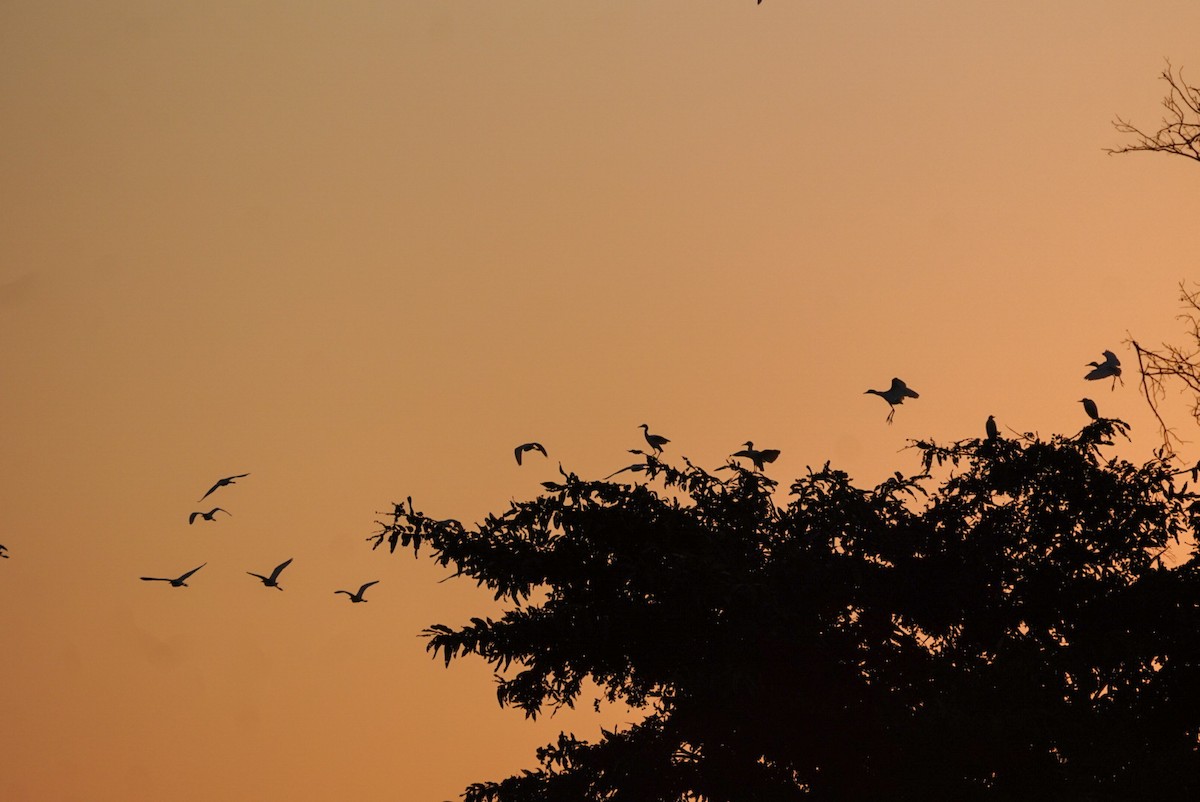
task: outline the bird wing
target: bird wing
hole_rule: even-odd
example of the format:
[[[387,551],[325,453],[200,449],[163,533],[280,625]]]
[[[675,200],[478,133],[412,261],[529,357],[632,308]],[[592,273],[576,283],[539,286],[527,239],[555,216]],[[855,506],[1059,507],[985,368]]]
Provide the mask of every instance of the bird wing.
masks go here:
[[[745,458],[754,459],[755,455],[752,451],[745,449],[732,453],[730,457],[741,457]]]
[[[350,591],[342,590],[336,590],[338,591],[334,591],[335,595],[340,594],[345,594],[349,596],[353,597],[353,595]]]
[[[366,589],[379,582],[379,580],[375,580],[364,584],[359,588],[357,596],[361,597]]]
[[[243,478],[251,474],[248,473],[227,477],[221,481],[225,482],[229,482],[235,479],[239,478]]]
[[[182,581],[186,579],[206,565],[206,563],[195,568],[179,577],[177,581]]]
[[[139,577],[143,581],[165,581],[169,582],[173,580],[167,578],[144,577]]]
[[[1111,371],[1108,365],[1102,363],[1096,364],[1096,367],[1085,375],[1085,380],[1097,380],[1105,378],[1111,375]]]
[[[544,455],[542,456],[548,456],[546,450],[542,444],[535,442],[530,444],[531,448],[538,451]]]
[[[1114,353],[1106,349],[1103,353],[1106,364],[1115,367],[1121,365],[1120,361]]]
[[[273,571],[270,577],[270,581],[274,582],[282,571],[292,562],[294,558],[289,558],[289,559],[277,566]]]
[[[209,495],[224,484],[226,480],[221,480],[216,483],[203,495],[199,501],[203,501]]]
[[[193,524],[196,517],[200,516],[202,513],[198,512],[194,512],[189,515],[188,521],[189,525]]]
[[[514,454],[516,461],[519,466],[522,465],[522,454],[525,448],[526,447],[522,445],[515,448],[514,450]]]
[[[217,512],[225,512],[226,514],[231,516],[232,514],[226,510],[222,508],[215,508],[209,512],[210,516],[215,514]]]
[[[758,452],[761,460],[768,463],[772,463],[777,459],[781,452],[776,449],[768,449]]]

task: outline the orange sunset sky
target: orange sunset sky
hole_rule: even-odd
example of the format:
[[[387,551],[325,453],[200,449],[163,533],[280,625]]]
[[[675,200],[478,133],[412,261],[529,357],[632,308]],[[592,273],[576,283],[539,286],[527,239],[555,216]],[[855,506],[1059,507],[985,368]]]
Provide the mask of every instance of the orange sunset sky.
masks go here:
[[[1200,83],[1200,2],[1149,0],[827,2],[823,0],[356,1],[4,0],[0,12],[0,535],[12,558],[0,561],[0,798],[11,801],[454,799],[466,784],[534,766],[533,750],[567,728],[586,738],[636,714],[586,709],[534,723],[497,706],[490,668],[470,658],[447,670],[424,652],[420,629],[489,611],[491,596],[421,559],[369,549],[377,513],[409,494],[426,514],[472,521],[538,491],[559,464],[594,479],[627,464],[644,422],[673,441],[666,452],[715,468],[746,439],[783,452],[767,473],[784,482],[829,459],[864,484],[919,466],[908,440],[980,437],[988,414],[1015,431],[1078,432],[1084,394],[1134,426],[1127,454],[1144,458],[1157,443],[1124,339],[1181,341],[1177,282],[1200,278],[1200,164],[1159,155],[1108,156],[1116,114],[1155,127],[1166,58]],[[1083,382],[1084,365],[1109,347],[1126,362],[1125,387]],[[922,393],[886,424],[887,404],[863,392],[895,375]],[[292,557],[278,594],[251,578]],[[187,515],[212,501],[233,514],[189,527]],[[540,440],[551,454],[514,464],[514,445]],[[1200,434],[1178,413],[1185,455],[1200,456]],[[204,562],[185,589],[137,579],[176,576]],[[363,605],[332,593],[378,579]],[[195,503],[219,476],[251,475]]]

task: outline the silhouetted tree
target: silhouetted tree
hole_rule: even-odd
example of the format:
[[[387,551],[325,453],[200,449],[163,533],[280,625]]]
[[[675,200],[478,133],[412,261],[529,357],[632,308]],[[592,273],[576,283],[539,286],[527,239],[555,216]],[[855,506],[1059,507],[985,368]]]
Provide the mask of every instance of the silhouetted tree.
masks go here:
[[[1151,133],[1144,132],[1125,119],[1118,117],[1113,124],[1119,132],[1134,135],[1134,143],[1106,151],[1112,154],[1144,151],[1174,154],[1200,161],[1200,88],[1188,85],[1183,78],[1182,69],[1174,70],[1168,61],[1160,77],[1168,83],[1169,91],[1162,101],[1165,112],[1159,131]]]
[[[731,800],[1196,799],[1200,792],[1200,561],[1192,538],[1200,501],[1163,457],[1139,466],[1101,454],[1124,423],[1102,418],[1072,437],[966,440],[947,446],[918,442],[925,471],[861,489],[828,463],[793,483],[785,504],[776,500],[776,481],[730,462],[712,474],[692,464],[670,465],[651,453],[624,472],[645,482],[591,481],[567,472],[541,495],[472,526],[426,516],[408,503],[396,505],[374,544],[431,550],[434,560],[490,589],[506,608],[498,619],[479,616],[462,626],[429,626],[427,648],[447,662],[474,654],[496,668],[498,702],[531,716],[575,703],[592,691],[643,710],[643,720],[587,742],[565,733],[537,753],[541,768],[466,789],[468,802]]]
[[[1165,343],[1155,349],[1146,347],[1133,338],[1127,340],[1137,354],[1141,391],[1159,424],[1165,447],[1170,448],[1173,441],[1180,441],[1163,417],[1161,405],[1167,396],[1167,387],[1174,384],[1190,396],[1190,415],[1200,425],[1200,289],[1189,289],[1186,283],[1180,283],[1180,295],[1183,311],[1178,317],[1185,325],[1187,341],[1184,345]]]

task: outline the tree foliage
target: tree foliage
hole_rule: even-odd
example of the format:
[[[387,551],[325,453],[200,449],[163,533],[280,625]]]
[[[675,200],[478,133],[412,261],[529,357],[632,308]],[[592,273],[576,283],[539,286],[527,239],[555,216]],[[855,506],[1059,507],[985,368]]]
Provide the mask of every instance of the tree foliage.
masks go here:
[[[436,562],[486,587],[505,605],[503,615],[427,628],[427,649],[449,664],[466,655],[482,658],[496,668],[498,701],[531,717],[584,700],[589,689],[642,710],[643,720],[586,742],[567,732],[538,752],[539,767],[503,780],[469,786],[467,802],[714,800],[993,799],[1200,799],[1200,564],[1193,538],[1200,498],[1163,455],[1139,466],[1103,454],[1123,423],[1101,418],[1076,435],[916,444],[925,469],[863,489],[828,464],[795,481],[786,495],[765,474],[729,463],[711,473],[684,460],[678,467],[649,453],[621,473],[638,481],[588,480],[566,471],[542,493],[474,526],[426,516],[408,503],[396,505],[374,545],[429,550]]]

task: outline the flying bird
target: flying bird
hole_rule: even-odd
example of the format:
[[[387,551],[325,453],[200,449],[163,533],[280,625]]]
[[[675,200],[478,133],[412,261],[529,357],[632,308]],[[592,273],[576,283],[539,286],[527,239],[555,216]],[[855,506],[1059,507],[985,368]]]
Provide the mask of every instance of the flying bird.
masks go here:
[[[4,545],[0,545],[0,557],[5,558],[9,558],[9,555],[5,553],[7,549]]]
[[[886,422],[892,423],[896,405],[902,404],[905,398],[919,398],[919,394],[908,388],[905,382],[898,378],[893,378],[889,389],[884,391],[869,389],[863,394],[875,394],[883,398],[889,404],[890,410]]]
[[[544,457],[548,454],[545,449],[540,443],[534,442],[530,442],[517,446],[514,450],[514,455],[518,465],[522,465],[522,457],[524,452],[533,451],[539,451]]]
[[[294,559],[290,558],[274,568],[269,577],[264,576],[251,572],[246,572],[250,575],[260,579],[266,587],[273,587],[279,590],[283,589],[278,585],[277,580],[280,574]]]
[[[230,516],[232,514],[220,507],[211,509],[208,513],[197,511],[190,514],[188,522],[192,525],[197,517],[201,517],[206,521],[215,521],[214,515],[218,512],[223,512]]]
[[[757,470],[762,471],[765,463],[773,463],[780,456],[780,451],[776,449],[770,449],[758,450],[754,449],[752,441],[746,441],[744,445],[746,448],[731,455],[733,457],[743,457],[751,460]]]
[[[249,475],[249,473],[232,476],[220,479],[204,494],[200,500],[201,501],[213,492],[219,488],[227,485],[234,484],[236,479],[242,478]]]
[[[988,440],[995,440],[999,439],[999,430],[994,418],[995,417],[990,414],[986,422],[986,431]]]
[[[1091,398],[1082,398],[1080,400],[1083,405],[1085,411],[1090,418],[1094,421],[1100,420],[1096,403]]]
[[[169,578],[139,577],[144,581],[161,581],[168,582],[173,587],[187,587],[186,580],[192,575],[206,565],[206,563],[193,569],[174,579]]]
[[[1108,350],[1103,351],[1104,362],[1089,362],[1087,365],[1094,368],[1084,376],[1085,380],[1099,380],[1111,377],[1115,379],[1121,375],[1120,361],[1114,353]]]
[[[341,590],[335,591],[335,594],[346,594],[352,603],[358,603],[368,601],[363,596],[366,589],[379,582],[378,580],[364,583],[355,594],[350,592],[351,591]]]
[[[649,432],[648,425],[644,423],[638,427],[643,429],[645,438],[648,443],[657,454],[662,452],[662,446],[670,442],[669,439]]]

